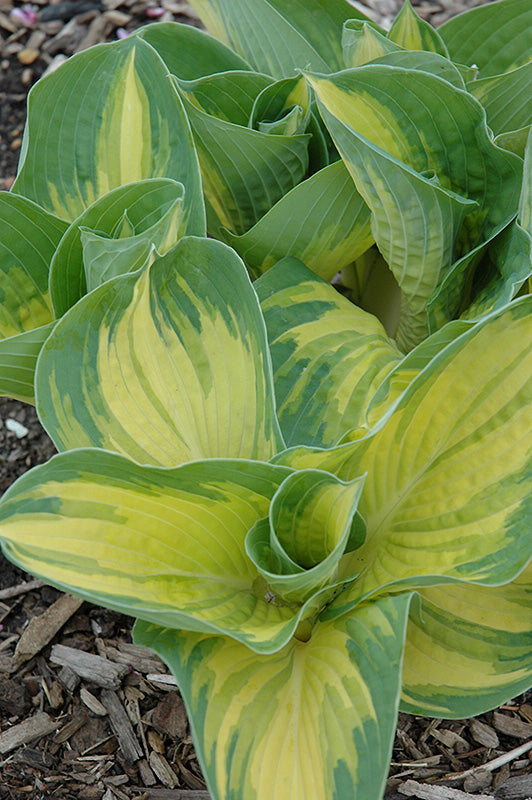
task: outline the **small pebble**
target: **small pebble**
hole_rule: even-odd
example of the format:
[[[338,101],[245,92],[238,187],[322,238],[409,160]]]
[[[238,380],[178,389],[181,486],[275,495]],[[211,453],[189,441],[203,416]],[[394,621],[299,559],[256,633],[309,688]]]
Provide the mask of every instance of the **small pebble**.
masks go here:
[[[26,436],[29,431],[26,427],[16,420],[11,418],[5,420],[5,425],[8,430],[14,433],[17,438],[20,439]]]
[[[19,150],[22,144],[22,140],[19,136],[13,140],[11,144],[11,149],[13,150]]]
[[[39,55],[39,51],[34,49],[29,49],[25,48],[18,53],[17,57],[20,63],[27,66],[33,63],[38,59]]]
[[[21,81],[24,86],[29,86],[31,83],[33,79],[33,71],[32,69],[28,67],[28,68],[24,69],[21,76]]]

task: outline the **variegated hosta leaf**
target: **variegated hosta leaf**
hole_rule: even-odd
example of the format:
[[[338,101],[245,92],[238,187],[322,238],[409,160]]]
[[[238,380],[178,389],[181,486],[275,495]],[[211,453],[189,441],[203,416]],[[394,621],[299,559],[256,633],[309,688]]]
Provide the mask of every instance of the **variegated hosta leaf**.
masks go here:
[[[435,174],[441,186],[477,202],[479,206],[468,221],[469,238],[474,239],[506,224],[514,214],[522,177],[522,163],[517,157],[494,146],[491,135],[486,126],[483,108],[473,97],[433,75],[420,71],[382,65],[368,65],[329,76],[308,76],[322,106],[338,120],[374,145],[422,175]],[[460,129],[460,137],[456,137],[456,129]]]
[[[474,319],[494,309],[501,307],[515,296],[532,272],[532,134],[529,133],[528,140],[524,155],[523,180],[517,218],[492,243],[484,259],[477,268],[473,285],[473,300],[461,316],[465,318]]]
[[[179,79],[176,82],[182,94],[197,108],[208,114],[230,123],[247,127],[250,119],[256,98],[264,89],[273,83],[273,79],[266,75],[248,70],[225,72],[201,77],[193,81],[186,81]]]
[[[267,328],[273,366],[278,415],[284,438],[288,445],[304,444],[328,447],[338,441],[348,430],[364,424],[365,409],[369,400],[386,375],[400,360],[400,354],[388,337],[377,319],[353,305],[328,284],[317,277],[302,265],[292,260],[282,261],[259,279],[254,285],[259,297]]]
[[[200,164],[207,207],[207,217],[209,233],[218,237],[220,226],[226,227],[239,235],[252,226],[284,195],[305,177],[308,169],[308,155],[309,135],[272,135],[228,122],[201,111],[184,96],[184,102],[194,135]]]
[[[475,272],[499,235],[504,235],[504,230],[494,233],[456,261],[443,277],[441,282],[427,304],[429,330],[432,334],[462,312],[467,306],[471,298],[469,290],[471,286]]]
[[[391,333],[405,353],[428,335],[427,303],[453,259],[455,244],[465,217],[475,204],[469,200],[443,188],[433,179],[423,177],[370,143],[324,109],[322,113],[333,138],[364,199],[371,211],[371,231],[401,290],[401,309],[397,329]]]
[[[341,614],[363,598],[394,584],[404,589],[459,579],[493,586],[512,580],[532,555],[532,530],[529,524],[532,481],[532,297],[524,297],[482,321],[444,348],[408,387],[378,426],[361,440],[329,450],[292,449],[275,460],[297,469],[308,468],[328,470],[345,481],[368,472],[358,509],[368,525],[366,541],[357,551],[344,557],[338,575],[360,573],[360,577],[331,604],[327,613]]]
[[[527,141],[532,125],[528,125],[515,131],[499,134],[494,140],[495,144],[500,147],[506,149],[524,159],[525,150]]]
[[[488,4],[474,8],[449,20],[439,28],[439,32],[447,47],[452,61],[464,64],[476,64],[480,71],[481,77],[495,75],[515,69],[529,61],[532,44],[532,9],[529,0],[503,0],[494,5]]]
[[[190,4],[199,15],[206,28],[218,39],[229,45],[257,70],[270,74],[277,78],[293,77],[294,70],[308,68],[326,72],[334,71],[343,67],[341,40],[343,23],[350,18],[369,19],[342,0],[192,0]]]
[[[518,219],[520,224],[532,239],[532,126],[528,133],[527,143],[525,149],[524,158],[523,179],[518,211]]]
[[[251,128],[268,132],[287,134],[305,133],[310,113],[310,89],[305,79],[301,74],[297,76],[280,80],[262,90],[255,100],[249,122]]]
[[[403,290],[406,309],[412,317],[403,314],[405,331],[399,331],[406,346],[413,346],[422,334],[423,317],[421,309],[441,282],[453,258],[454,242],[463,214],[467,214],[459,241],[459,249],[467,251],[503,228],[515,214],[523,166],[518,158],[494,146],[489,136],[482,107],[467,93],[429,73],[382,65],[369,65],[330,76],[309,76],[334,139],[361,193],[372,210],[375,236]],[[466,198],[478,204],[468,209],[459,198]],[[407,192],[408,200],[397,203]],[[417,203],[411,204],[411,193]]]
[[[423,341],[392,368],[368,403],[365,421],[369,429],[375,426],[393,404],[401,395],[417,376],[440,352],[447,345],[472,327],[474,323],[463,320],[457,320],[449,323]],[[343,441],[350,441],[348,434]]]
[[[373,243],[370,226],[370,212],[355,186],[342,161],[337,161],[303,181],[284,196],[249,230],[239,237],[226,230],[222,234],[228,243],[237,250],[252,272],[260,275],[286,256],[295,256],[326,281],[330,281],[338,271],[364,253]]]
[[[136,273],[112,279],[80,300],[60,321],[41,354],[36,379],[37,402],[41,420],[60,450],[83,446],[95,446],[121,452],[138,462],[167,466],[208,457],[255,458],[266,461],[280,448],[282,441],[275,413],[270,361],[266,333],[258,302],[240,258],[226,246],[213,240],[185,237],[168,254]]]
[[[200,172],[189,125],[177,93],[169,78],[167,68],[152,47],[136,36],[119,42],[99,45],[75,56],[33,88],[28,101],[28,119],[21,157],[21,166],[13,188],[62,218],[72,221],[99,197],[118,186],[147,178],[167,177],[182,183],[185,188],[185,206],[190,218],[198,221],[192,233],[200,235],[204,232]]]
[[[56,316],[61,316],[87,292],[86,271],[91,269],[90,255],[97,255],[101,274],[110,270],[116,275],[132,271],[144,264],[154,245],[162,256],[187,232],[192,233],[198,228],[198,221],[187,216],[184,206],[184,190],[182,184],[166,179],[148,179],[118,187],[98,199],[81,214],[68,228],[53,258],[50,273],[50,292]]]
[[[439,34],[430,24],[419,17],[414,10],[409,0],[405,0],[401,9],[393,23],[388,35],[390,40],[409,50],[431,51],[446,57],[450,56],[446,46]]]
[[[486,111],[488,124],[495,135],[505,132],[515,131],[530,124],[532,120],[531,100],[532,96],[532,61],[514,70],[503,74],[469,82],[467,88],[482,104]]]
[[[0,508],[0,539],[5,553],[13,562],[39,575],[56,586],[113,609],[168,627],[229,635],[258,652],[274,652],[285,645],[294,634],[301,616],[311,607],[281,605],[269,601],[257,580],[257,573],[243,546],[247,531],[268,512],[271,498],[289,471],[284,468],[246,460],[210,460],[186,464],[173,470],[139,466],[119,455],[95,449],[65,452],[24,476],[3,496]]]
[[[459,68],[446,58],[434,52],[422,51],[398,50],[374,59],[372,63],[375,65],[381,64],[386,65],[421,70],[432,74],[447,81],[457,88],[463,90],[465,89],[465,85],[464,74],[469,77],[469,69],[462,67]],[[474,73],[475,69],[470,72]]]
[[[405,711],[432,716],[461,718],[473,716],[495,707],[528,689],[532,682],[532,564],[510,583],[499,587],[486,587],[467,585],[442,586],[421,591],[422,608],[411,616],[408,628],[403,673],[403,687],[402,706]]]
[[[172,22],[164,23],[158,22],[150,25],[143,26],[133,33],[149,43],[158,53],[165,63],[170,73],[184,80],[195,80],[211,74],[235,70],[250,70],[249,64],[218,40],[192,25]]]
[[[345,483],[329,473],[314,470],[303,470],[287,476],[272,499],[268,517],[257,522],[246,537],[246,551],[265,581],[273,599],[279,596],[282,602],[304,602],[325,586],[335,584],[339,562],[347,548],[353,549],[362,543],[350,537],[351,527],[362,488],[364,477]]]
[[[30,201],[13,193],[0,192],[0,214],[2,221],[0,236],[0,338],[12,337],[51,322],[54,318],[48,292],[49,269],[52,257],[67,226],[64,222]]]
[[[524,282],[532,273],[532,237],[521,227],[517,221],[513,221],[492,243],[476,271],[474,293],[474,298],[461,316],[465,319],[477,319],[493,310],[501,308],[514,298]]]
[[[404,596],[381,599],[333,622],[316,625],[309,642],[293,640],[275,655],[257,656],[238,643],[224,638],[167,630],[139,623],[135,627],[135,642],[155,649],[175,674],[187,708],[199,760],[213,800],[240,798],[259,800],[337,800],[381,800],[396,723],[404,633],[410,597]]]
[[[34,389],[35,370],[37,359],[44,343],[54,327],[55,321],[47,324],[4,339],[0,340],[0,396],[7,396],[31,404],[35,404]]]
[[[348,20],[343,26],[342,41],[343,54],[345,67],[352,68],[360,66],[390,53],[398,51],[402,48],[386,36],[377,25],[369,21],[355,20]]]

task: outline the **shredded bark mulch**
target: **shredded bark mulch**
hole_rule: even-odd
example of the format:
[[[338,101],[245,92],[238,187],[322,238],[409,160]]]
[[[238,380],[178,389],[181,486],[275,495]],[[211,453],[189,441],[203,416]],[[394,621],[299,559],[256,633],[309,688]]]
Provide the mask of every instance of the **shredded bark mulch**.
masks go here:
[[[195,754],[183,703],[172,676],[156,656],[131,644],[131,619],[60,593],[20,571],[0,556],[0,800],[205,800],[209,798]],[[527,800],[532,799],[532,691],[495,711],[470,720],[442,721],[400,714],[387,790],[387,800],[411,797],[423,800]],[[65,0],[54,3],[34,0],[35,21],[26,26],[10,14],[23,3],[0,0],[0,188],[10,188],[17,168],[28,88],[47,70],[53,69],[71,54],[100,41],[109,41],[155,18],[200,24],[188,5],[177,0]],[[49,459],[55,450],[30,406],[0,398],[0,493],[29,468]],[[461,11],[481,3],[477,0],[421,0],[413,5],[435,26]],[[390,24],[400,4],[399,0],[350,1],[385,26]]]

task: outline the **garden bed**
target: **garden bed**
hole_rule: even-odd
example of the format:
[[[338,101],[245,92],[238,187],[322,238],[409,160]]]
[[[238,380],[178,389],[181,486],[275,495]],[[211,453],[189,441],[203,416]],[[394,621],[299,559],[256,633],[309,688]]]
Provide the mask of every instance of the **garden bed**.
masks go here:
[[[156,655],[131,645],[131,619],[65,596],[15,569],[0,556],[0,800],[31,798],[62,800],[199,800],[208,797],[197,761],[182,701],[171,676]],[[430,800],[463,800],[468,796],[514,800],[532,797],[532,696],[530,692],[497,710],[471,720],[445,721],[400,715],[387,791],[387,798],[414,797]],[[89,43],[115,39],[119,29],[130,30],[149,20],[153,3],[143,0],[123,2],[69,2],[37,6],[38,20],[29,28],[11,20],[12,2],[0,0],[0,24],[2,36],[0,103],[0,185],[9,189],[15,173],[25,116],[26,91],[44,71]],[[31,407],[0,398],[0,493],[29,468],[47,460],[55,451]],[[415,4],[420,13],[436,25],[477,2],[439,2]],[[186,4],[170,0],[161,4],[162,18],[198,23]],[[376,0],[363,8],[377,19],[389,22],[399,7],[395,0]]]

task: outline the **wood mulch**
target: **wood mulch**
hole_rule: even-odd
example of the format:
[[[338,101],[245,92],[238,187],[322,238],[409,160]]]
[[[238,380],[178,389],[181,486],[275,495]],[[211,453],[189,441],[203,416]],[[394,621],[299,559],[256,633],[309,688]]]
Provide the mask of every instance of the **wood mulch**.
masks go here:
[[[16,569],[0,555],[0,800],[209,800],[194,750],[184,706],[172,676],[155,654],[131,644],[131,619],[62,594]],[[470,720],[442,721],[400,714],[386,798],[392,800],[410,797],[426,800],[528,800],[532,797],[532,691],[492,712]],[[20,25],[11,15],[14,6],[21,8],[22,2],[0,0],[0,187],[9,188],[15,173],[25,116],[26,91],[42,73],[89,44],[116,38],[118,28],[130,30],[152,20],[148,8],[162,8],[163,18],[199,24],[187,4],[176,0],[62,0],[54,4],[33,0],[39,19],[31,26]],[[47,460],[55,451],[31,407],[0,397],[0,493],[30,467]],[[465,9],[480,4],[479,0],[423,0],[413,4],[434,26]],[[350,0],[376,20],[388,26],[398,9],[399,0]]]

